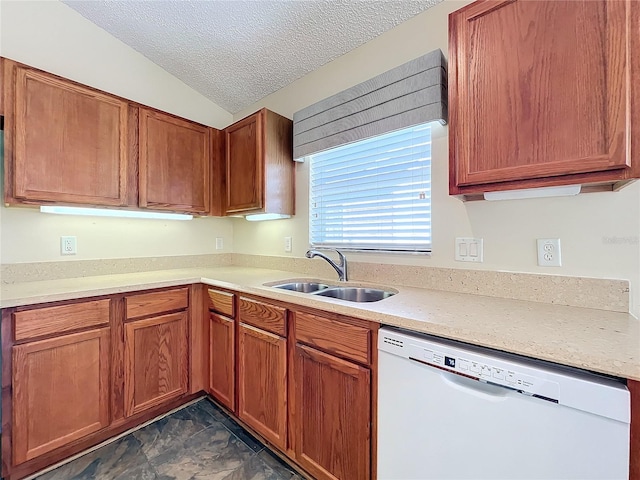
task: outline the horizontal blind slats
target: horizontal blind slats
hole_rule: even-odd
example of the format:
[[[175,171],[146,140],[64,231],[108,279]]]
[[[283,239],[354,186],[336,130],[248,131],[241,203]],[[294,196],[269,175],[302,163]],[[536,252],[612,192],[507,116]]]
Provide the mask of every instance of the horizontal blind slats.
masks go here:
[[[431,177],[430,173],[431,151],[430,127],[426,124],[389,133],[360,142],[336,148],[311,157],[310,186],[310,237],[312,246],[354,249],[399,251],[429,251],[431,246]]]

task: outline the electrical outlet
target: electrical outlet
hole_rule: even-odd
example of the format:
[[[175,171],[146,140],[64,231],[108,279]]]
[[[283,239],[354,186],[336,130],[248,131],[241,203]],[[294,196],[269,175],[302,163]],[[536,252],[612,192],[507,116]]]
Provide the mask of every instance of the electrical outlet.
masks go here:
[[[223,238],[221,237],[216,237],[216,241],[215,246],[216,250],[222,250],[223,248]]]
[[[61,255],[77,255],[77,240],[75,236],[60,236],[60,251]]]
[[[284,251],[287,252],[291,252],[292,250],[292,237],[284,237]]]
[[[561,256],[560,239],[537,239],[537,248],[538,266],[561,266]]]

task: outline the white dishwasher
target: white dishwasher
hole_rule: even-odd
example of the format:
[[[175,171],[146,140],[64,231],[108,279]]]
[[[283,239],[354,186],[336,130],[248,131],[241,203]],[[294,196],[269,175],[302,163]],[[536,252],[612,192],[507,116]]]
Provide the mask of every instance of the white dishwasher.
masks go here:
[[[624,383],[611,378],[501,352],[386,327],[379,330],[378,429],[378,480],[510,479],[560,480],[571,479],[628,479],[630,420],[630,395]]]

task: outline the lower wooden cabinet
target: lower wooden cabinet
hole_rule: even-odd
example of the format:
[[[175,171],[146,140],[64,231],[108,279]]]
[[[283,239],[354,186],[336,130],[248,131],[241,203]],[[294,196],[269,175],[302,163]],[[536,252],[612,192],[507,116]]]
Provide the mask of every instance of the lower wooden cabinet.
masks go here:
[[[234,412],[235,408],[235,324],[234,320],[214,313],[210,313],[209,332],[209,352],[210,356],[209,379],[209,393],[225,406]]]
[[[12,427],[13,449],[13,463],[17,465],[109,426],[110,350],[110,328],[100,328],[91,330],[13,346],[13,422]]]
[[[125,415],[130,416],[185,394],[188,388],[188,312],[178,312],[129,322],[125,326],[125,360],[124,377]]]
[[[371,466],[371,373],[369,369],[301,344],[296,344],[293,381],[291,386],[295,402],[292,414],[293,446],[297,462],[317,478],[328,479],[369,479]]]
[[[209,335],[198,336],[207,326],[202,308],[190,308],[192,296],[204,307],[204,298],[189,286],[99,297],[90,299],[2,309],[1,313],[2,369],[2,472],[0,476],[9,480],[21,479],[180,405],[204,388],[207,382],[205,347]],[[190,371],[199,369],[196,381],[190,381]],[[233,347],[233,328],[230,328],[229,346]],[[196,354],[190,359],[192,340]]]
[[[239,339],[238,344],[238,417],[266,439],[282,450],[286,449],[287,419],[287,342],[286,338],[240,322],[238,330]]]

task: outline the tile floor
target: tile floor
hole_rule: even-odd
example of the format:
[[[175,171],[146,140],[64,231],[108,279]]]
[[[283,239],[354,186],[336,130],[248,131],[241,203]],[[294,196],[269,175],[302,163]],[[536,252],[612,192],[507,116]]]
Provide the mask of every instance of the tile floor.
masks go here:
[[[195,480],[199,479],[216,480],[303,480],[298,475],[208,399],[203,399],[122,438],[42,475],[38,476],[37,480],[73,480],[87,479],[118,480]]]

